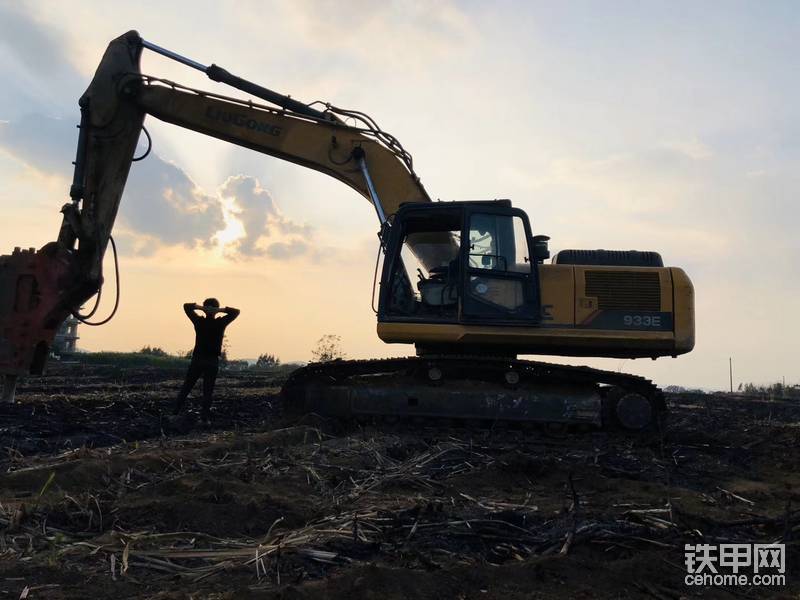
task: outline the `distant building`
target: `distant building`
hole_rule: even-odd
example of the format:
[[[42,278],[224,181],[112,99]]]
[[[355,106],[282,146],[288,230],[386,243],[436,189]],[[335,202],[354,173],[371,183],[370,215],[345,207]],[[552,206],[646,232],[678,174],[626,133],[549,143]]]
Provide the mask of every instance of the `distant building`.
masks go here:
[[[72,353],[76,352],[76,344],[79,337],[77,333],[77,329],[79,322],[75,317],[69,316],[60,326],[55,336],[53,344],[52,351],[57,354]]]

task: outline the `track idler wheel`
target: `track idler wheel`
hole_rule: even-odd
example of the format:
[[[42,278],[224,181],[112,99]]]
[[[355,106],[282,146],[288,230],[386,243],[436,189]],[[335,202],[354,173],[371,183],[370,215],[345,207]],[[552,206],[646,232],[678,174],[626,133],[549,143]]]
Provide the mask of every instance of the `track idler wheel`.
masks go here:
[[[605,427],[632,432],[648,431],[656,425],[657,411],[653,399],[639,392],[617,387],[610,387],[603,399],[603,419]]]

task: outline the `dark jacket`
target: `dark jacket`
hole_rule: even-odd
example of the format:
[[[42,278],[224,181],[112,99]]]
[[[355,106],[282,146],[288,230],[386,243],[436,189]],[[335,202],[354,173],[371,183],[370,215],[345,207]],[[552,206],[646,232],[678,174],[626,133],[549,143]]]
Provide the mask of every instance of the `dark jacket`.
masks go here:
[[[240,315],[239,309],[229,309],[221,318],[215,318],[215,315],[198,316],[192,303],[186,303],[184,307],[184,311],[193,324],[196,334],[196,340],[192,356],[193,360],[198,359],[218,358],[222,350],[222,345],[225,328]]]

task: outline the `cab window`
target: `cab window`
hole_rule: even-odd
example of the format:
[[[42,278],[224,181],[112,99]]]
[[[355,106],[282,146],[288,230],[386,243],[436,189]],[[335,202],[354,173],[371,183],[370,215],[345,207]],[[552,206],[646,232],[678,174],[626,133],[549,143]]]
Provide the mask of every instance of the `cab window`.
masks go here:
[[[531,265],[526,234],[524,224],[521,218],[517,216],[513,216],[477,213],[470,218],[469,240],[469,268],[516,273],[531,273]]]

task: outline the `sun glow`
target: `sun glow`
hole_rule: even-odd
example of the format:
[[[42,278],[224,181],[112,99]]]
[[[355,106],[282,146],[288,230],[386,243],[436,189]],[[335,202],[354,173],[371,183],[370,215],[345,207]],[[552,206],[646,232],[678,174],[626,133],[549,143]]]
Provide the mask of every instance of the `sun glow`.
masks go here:
[[[243,224],[236,216],[235,198],[223,197],[221,199],[225,228],[217,232],[213,237],[220,251],[223,251],[225,247],[244,237],[246,234]]]

